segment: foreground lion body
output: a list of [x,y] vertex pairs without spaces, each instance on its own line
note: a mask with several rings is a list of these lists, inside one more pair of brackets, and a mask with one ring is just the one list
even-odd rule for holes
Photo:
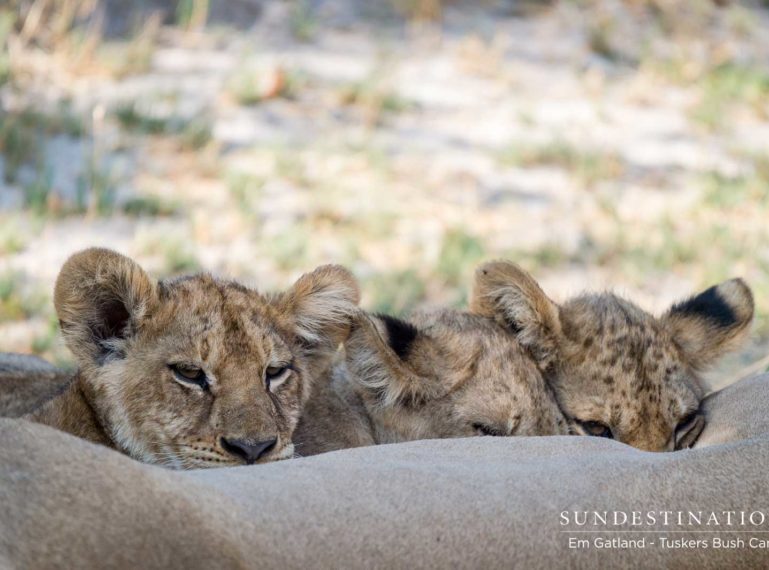
[[[133,261],[109,250],[92,249],[73,256],[65,265],[56,283],[55,302],[66,342],[80,368],[61,394],[54,397],[23,418],[55,427],[97,443],[110,446],[138,460],[178,468],[211,467],[285,459],[293,455],[292,435],[315,375],[328,366],[331,358],[346,334],[358,300],[357,284],[346,269],[328,265],[304,276],[286,293],[265,296],[238,284],[217,279],[205,274],[158,282],[151,280]],[[43,382],[39,374],[56,374],[48,370],[34,371],[31,376]],[[62,379],[54,375],[48,379],[54,383]]]
[[0,352],[0,416],[9,417],[20,417],[33,411],[62,392],[73,378],[73,372],[57,368],[43,359],[34,356]]

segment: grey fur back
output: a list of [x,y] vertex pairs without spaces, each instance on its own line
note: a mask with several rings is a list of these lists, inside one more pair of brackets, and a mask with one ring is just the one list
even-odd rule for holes
[[61,392],[68,384],[72,376],[71,372],[63,369],[59,369],[43,359],[35,356],[11,353],[0,353],[0,416],[9,417],[19,417],[36,409],[43,403]]

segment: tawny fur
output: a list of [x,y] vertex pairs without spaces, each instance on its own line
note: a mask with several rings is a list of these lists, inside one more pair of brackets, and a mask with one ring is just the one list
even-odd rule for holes
[[[273,448],[257,462],[288,458],[293,455],[292,435],[315,376],[328,368],[340,342],[345,339],[360,295],[352,274],[338,266],[325,266],[301,277],[293,287],[282,294],[264,295],[236,283],[220,280],[205,273],[156,283],[134,261],[109,250],[91,249],[72,256],[64,266],[56,283],[55,304],[67,345],[76,357],[79,369],[62,393],[24,417],[113,448],[142,461],[181,469],[241,464],[246,460],[227,451],[222,439],[256,442],[278,438]],[[208,379],[207,388],[180,382],[169,365],[184,364],[203,369]],[[286,379],[274,388],[268,388],[265,378],[267,368],[290,366]]]
[[416,313],[406,322],[388,317],[361,314],[328,380],[316,384],[293,439],[299,455],[309,455],[344,448],[431,438],[449,438],[482,435],[547,435],[568,433],[568,426],[538,369],[519,347],[512,333],[489,319],[464,312],[446,309]]
[[726,281],[676,305],[660,317],[653,316],[629,301],[611,293],[584,294],[559,305],[550,300],[531,276],[512,262],[495,261],[478,268],[471,306],[473,312],[497,319],[500,324],[509,328],[539,366],[556,395],[560,406],[577,433],[595,435],[605,427],[604,434],[643,450],[667,451],[692,445],[704,425],[704,419],[697,414],[704,391],[699,373],[746,338],[753,315],[753,299],[749,287],[740,279]]

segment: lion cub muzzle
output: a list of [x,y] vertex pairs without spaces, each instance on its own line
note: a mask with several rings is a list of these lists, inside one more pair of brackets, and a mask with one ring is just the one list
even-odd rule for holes
[[244,461],[247,465],[251,465],[261,458],[267,456],[276,446],[278,438],[274,437],[257,441],[246,439],[220,437],[220,446],[228,453],[238,459]]

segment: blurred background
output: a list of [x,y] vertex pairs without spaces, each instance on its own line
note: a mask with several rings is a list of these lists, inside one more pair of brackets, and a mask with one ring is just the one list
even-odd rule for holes
[[365,308],[399,314],[424,303],[464,305],[476,263],[501,256],[523,263],[556,301],[588,289],[610,288],[659,313],[675,300],[733,275],[747,278],[756,293],[758,315],[751,345],[716,371],[717,383],[730,380],[750,366],[766,368],[769,335],[769,3],[702,0],[473,0],[2,0],[0,11],[0,333],[3,351],[33,352],[65,365],[71,358],[59,339],[50,295],[57,272],[68,255],[91,244],[111,247],[136,258],[157,276],[205,269],[240,279],[262,290],[286,287],[302,272],[329,261],[348,265],[363,283]]

